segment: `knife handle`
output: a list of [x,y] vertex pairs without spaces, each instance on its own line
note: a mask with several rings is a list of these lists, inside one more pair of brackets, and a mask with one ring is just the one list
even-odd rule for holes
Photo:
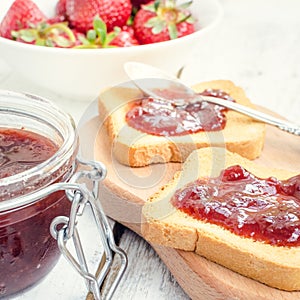
[[214,97],[206,96],[201,96],[203,95],[197,97],[200,97],[200,101],[202,100],[229,108],[230,109],[238,112],[253,118],[254,119],[261,121],[267,124],[273,125],[282,130],[298,136],[300,136],[300,126],[296,124],[277,118],[265,113],[256,110],[240,104],[238,103],[232,102],[222,99]]

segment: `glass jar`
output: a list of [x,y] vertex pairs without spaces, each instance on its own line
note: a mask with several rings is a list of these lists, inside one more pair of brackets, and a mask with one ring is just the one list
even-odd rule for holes
[[[22,172],[0,178],[0,298],[16,293],[33,285],[43,278],[55,265],[61,253],[64,257],[84,280],[88,291],[92,293],[95,300],[99,300],[103,297],[101,288],[110,272],[114,272],[114,279],[106,290],[108,299],[112,296],[125,271],[127,264],[127,257],[125,252],[116,245],[113,234],[101,205],[99,194],[99,182],[105,178],[106,168],[101,162],[89,161],[84,161],[77,156],[79,147],[79,139],[72,118],[49,101],[33,95],[23,94],[0,90],[0,128],[18,130],[22,129],[40,135],[57,147],[55,153],[49,158]],[[99,260],[101,267],[97,272],[90,270],[77,226],[79,219],[84,214],[86,206],[90,206],[95,226],[98,228],[100,245],[103,249],[103,253]],[[114,254],[119,256],[121,261],[118,271],[115,267],[110,270]],[[68,250],[68,242],[73,244],[75,255]],[[97,236],[93,237],[93,246],[97,241]],[[1,147],[0,149],[0,169],[1,165]]]
[[4,128],[23,129],[39,134],[54,142],[58,147],[57,152],[47,160],[28,170],[0,179],[0,297],[10,295],[26,288],[32,285],[44,277],[55,266],[60,254],[56,240],[52,237],[49,230],[51,222],[56,216],[69,215],[71,204],[64,191],[57,191],[41,198],[37,196],[44,188],[58,182],[67,182],[77,169],[76,157],[78,150],[78,137],[71,118],[50,102],[35,96],[5,91],[0,91],[0,127]]

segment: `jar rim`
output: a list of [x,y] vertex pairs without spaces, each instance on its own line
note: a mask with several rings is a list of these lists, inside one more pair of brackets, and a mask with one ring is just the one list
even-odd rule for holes
[[[55,126],[60,128],[63,141],[54,154],[50,158],[29,169],[19,173],[6,177],[0,179],[0,187],[4,187],[24,181],[27,181],[31,178],[36,177],[50,170],[55,170],[60,168],[64,163],[70,159],[78,147],[78,136],[73,118],[68,114],[62,110],[55,104],[51,101],[45,98],[33,94],[16,92],[0,89],[0,112],[11,114],[11,113],[23,115],[36,117],[40,113],[49,117],[49,120],[42,120],[52,126],[51,121],[55,122]],[[0,212],[8,207],[20,206],[26,203],[13,203],[19,198],[23,196],[16,196],[18,197],[0,201]],[[3,104],[1,100],[7,99]],[[9,206],[7,202],[12,203]],[[0,124],[0,127],[5,127]]]

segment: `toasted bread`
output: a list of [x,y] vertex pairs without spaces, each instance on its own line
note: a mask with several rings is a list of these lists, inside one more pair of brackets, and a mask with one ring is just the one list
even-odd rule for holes
[[276,246],[236,234],[218,225],[196,219],[189,215],[177,209],[170,203],[170,199],[176,190],[199,178],[215,177],[219,176],[221,170],[233,165],[239,164],[255,175],[260,178],[267,178],[273,176],[280,180],[285,180],[298,174],[294,172],[267,168],[224,149],[212,147],[193,151],[184,163],[181,171],[175,174],[174,179],[152,196],[143,208],[142,234],[145,239],[152,243],[194,252],[241,274],[273,287],[289,291],[300,290],[300,247]]
[[[128,102],[143,96],[138,90],[133,88],[116,87],[103,92],[99,97],[99,115],[103,119],[113,146],[112,150],[115,157],[120,163],[134,167],[145,166],[154,163],[177,162],[183,162],[192,151],[196,149],[212,146],[225,147],[232,152],[237,153],[249,159],[254,159],[259,156],[263,148],[265,133],[265,124],[259,122],[239,113],[232,111],[226,112],[227,123],[224,129],[219,131],[201,132],[178,136],[167,137],[148,134],[135,129],[127,124],[125,117],[129,107]],[[231,81],[223,80],[199,83],[193,87],[195,91],[200,92],[209,88],[216,89],[220,89],[228,93],[237,102],[246,106],[253,107],[243,90],[235,85]]]

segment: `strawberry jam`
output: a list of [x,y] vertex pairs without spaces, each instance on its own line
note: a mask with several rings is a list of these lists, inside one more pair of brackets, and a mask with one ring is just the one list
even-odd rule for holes
[[[50,224],[55,217],[61,215],[66,215],[69,211],[70,203],[66,198],[64,192],[57,192],[35,202],[9,210],[0,211],[0,297],[9,295],[30,286],[45,276],[56,263],[60,253],[58,249],[56,240],[52,238],[49,232]],[[5,185],[6,180],[9,181],[11,176],[27,171],[44,162],[55,154],[59,147],[49,139],[35,133],[19,129],[12,129],[0,128],[0,204],[8,200],[16,199],[24,193],[24,189],[13,194],[8,189]],[[41,180],[25,192],[28,193],[43,187],[46,183]]]
[[42,136],[35,133],[23,130],[9,129],[0,128],[0,178],[8,177],[13,175],[27,170],[43,162],[52,156],[57,150],[57,146],[51,141]]
[[171,198],[171,203],[177,208],[197,219],[207,222],[219,225],[228,230],[236,234],[277,246],[300,246],[300,175],[296,176],[284,181],[280,181],[272,177],[265,179],[258,178],[240,166],[236,165],[225,169],[218,178],[199,179],[176,191],[175,195]]
[[[177,136],[200,132],[201,131],[218,131],[224,129],[226,122],[226,117],[224,113],[228,110],[221,106],[212,104],[205,101],[190,102],[186,98],[182,105],[177,105],[175,101],[169,100],[165,100],[149,97],[135,101],[126,115],[126,120],[129,126],[146,133],[161,136]],[[228,94],[220,90],[207,89],[199,95],[217,97],[225,99],[225,100],[234,101]],[[169,94],[173,91],[163,91],[162,96],[164,96],[164,93],[168,93],[167,98],[171,98]]]

